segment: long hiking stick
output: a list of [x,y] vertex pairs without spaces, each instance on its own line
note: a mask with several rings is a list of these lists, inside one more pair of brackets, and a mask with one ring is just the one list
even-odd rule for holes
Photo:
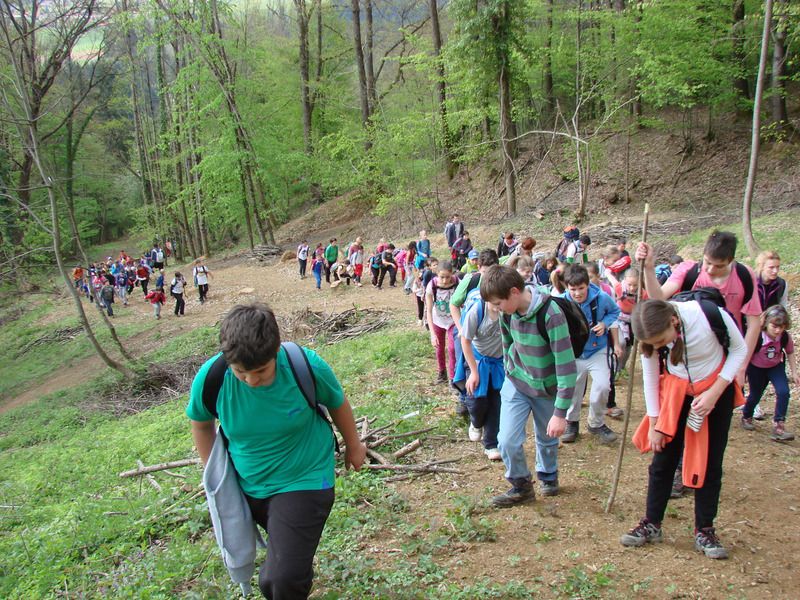
[[[612,509],[615,499],[618,487],[626,442],[629,428],[632,400],[632,396],[634,384],[638,351],[638,343],[634,343],[629,362],[629,379],[627,389],[624,422],[621,442],[619,448],[617,460],[615,468],[611,490],[606,504],[605,511],[607,514]],[[645,203],[642,234],[642,241],[647,243],[647,234],[649,219],[649,203]],[[639,265],[640,269],[640,283],[637,290],[637,303],[641,301],[644,278],[644,261],[640,261]]]

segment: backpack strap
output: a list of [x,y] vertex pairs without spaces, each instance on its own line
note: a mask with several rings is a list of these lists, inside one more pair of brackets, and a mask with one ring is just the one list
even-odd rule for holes
[[722,317],[721,312],[722,309],[713,302],[708,300],[697,300],[710,326],[722,348],[725,355],[727,355],[730,344],[730,339],[727,327]]
[[686,273],[681,287],[681,291],[691,291],[694,287],[700,273],[700,263],[698,262],[690,269]]
[[543,302],[537,313],[537,328],[539,333],[546,342],[548,347],[550,344],[550,338],[547,331],[545,319],[547,311],[551,302],[552,296],[549,295]]
[[472,290],[477,288],[480,282],[481,276],[480,271],[472,274],[467,285],[466,293],[468,294]]
[[737,275],[742,284],[744,292],[743,297],[742,305],[747,304],[753,296],[754,290],[753,280],[749,269],[743,264],[735,261],[735,267]]
[[218,418],[217,407],[217,400],[228,366],[223,354],[219,354],[221,355],[216,359],[207,372],[202,391],[202,402],[207,411],[212,414],[214,418]]

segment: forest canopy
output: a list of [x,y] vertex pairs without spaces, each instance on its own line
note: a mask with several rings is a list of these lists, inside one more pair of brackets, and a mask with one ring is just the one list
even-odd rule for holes
[[[598,131],[659,126],[659,111],[670,107],[692,119],[699,108],[718,116],[751,111],[764,17],[762,2],[579,0],[349,0],[177,1],[155,0],[1,2],[0,6],[3,92],[0,125],[0,278],[13,281],[22,267],[53,262],[53,228],[59,228],[61,252],[78,257],[78,244],[103,243],[130,232],[173,241],[181,253],[205,256],[225,244],[274,242],[274,230],[300,208],[346,194],[381,213],[400,205],[426,206],[439,177],[451,177],[462,165],[495,160],[506,175],[506,211],[516,212],[514,165],[521,138],[556,135],[573,155],[583,206],[592,144]],[[773,6],[763,135],[782,140],[793,131],[786,104],[787,93],[799,76],[796,48],[800,31],[800,8],[787,0],[776,0]]]

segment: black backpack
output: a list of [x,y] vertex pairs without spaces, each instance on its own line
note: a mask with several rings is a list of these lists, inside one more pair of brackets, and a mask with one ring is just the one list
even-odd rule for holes
[[[316,383],[310,363],[303,349],[297,344],[293,342],[282,342],[281,346],[286,353],[289,365],[300,390],[309,406],[313,410],[331,427],[337,453],[340,451],[338,440],[333,432],[333,427],[326,409],[317,402]],[[222,353],[214,362],[207,372],[202,391],[202,402],[207,411],[218,419],[217,405],[218,395],[221,388],[228,365]]]
[[113,300],[114,296],[114,289],[111,285],[107,284],[101,289],[101,296],[104,301],[108,302]]
[[702,287],[694,290],[686,291],[677,294],[669,300],[677,302],[697,301],[718,341],[723,348],[724,353],[726,354],[730,345],[730,338],[728,330],[721,314],[721,310],[727,311],[724,298],[719,290],[715,288]]
[[[545,321],[546,312],[551,302],[555,303],[564,315],[567,322],[574,355],[577,358],[582,354],[590,336],[589,324],[582,310],[578,304],[568,299],[557,296],[547,296],[537,313],[537,329],[549,346],[550,340]],[[590,305],[592,312],[593,320],[596,320],[597,302],[595,298]]]

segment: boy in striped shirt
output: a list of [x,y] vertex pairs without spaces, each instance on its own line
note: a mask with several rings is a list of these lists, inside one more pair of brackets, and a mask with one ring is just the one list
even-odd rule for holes
[[[518,271],[506,266],[491,266],[482,276],[480,286],[481,297],[502,312],[501,330],[506,378],[501,393],[499,447],[506,469],[505,476],[512,486],[510,490],[491,499],[495,507],[508,507],[535,499],[531,472],[528,467],[523,447],[526,437],[526,424],[529,414],[533,414],[536,439],[536,469],[543,496],[558,495],[558,439],[566,429],[566,412],[570,407],[576,379],[576,365],[566,318],[545,290],[525,283]],[[540,331],[538,313],[544,309],[544,332]]]

